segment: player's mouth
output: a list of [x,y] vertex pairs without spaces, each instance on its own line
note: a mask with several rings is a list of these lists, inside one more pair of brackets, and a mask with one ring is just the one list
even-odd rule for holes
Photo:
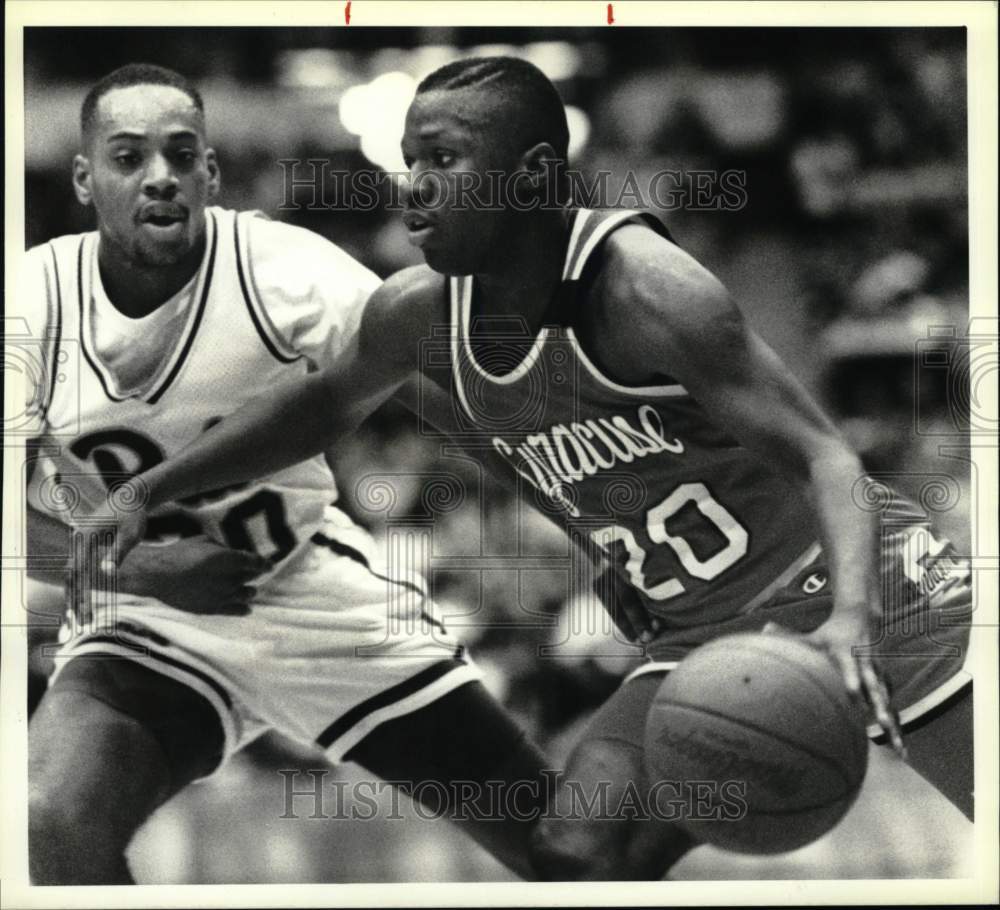
[[175,203],[152,203],[147,205],[140,211],[139,220],[141,225],[160,236],[171,236],[181,233],[188,220],[188,211],[186,207]]
[[435,229],[433,221],[420,211],[414,210],[408,210],[403,213],[403,220],[408,232],[408,239],[411,244],[421,248],[433,233]]

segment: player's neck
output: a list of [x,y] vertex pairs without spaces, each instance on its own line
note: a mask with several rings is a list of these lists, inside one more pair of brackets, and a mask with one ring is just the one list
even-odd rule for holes
[[178,262],[168,265],[148,265],[136,262],[119,247],[102,236],[98,251],[98,261],[101,283],[108,298],[118,311],[131,318],[140,318],[156,310],[181,290],[198,271],[204,254],[205,236]]
[[493,259],[487,271],[478,272],[474,275],[483,312],[499,315],[519,315],[527,321],[532,331],[536,330],[560,282],[569,235],[569,215],[563,211],[545,211],[525,216],[512,234],[504,250]]

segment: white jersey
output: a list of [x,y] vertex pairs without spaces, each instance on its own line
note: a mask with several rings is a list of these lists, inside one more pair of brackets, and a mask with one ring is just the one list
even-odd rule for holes
[[[335,246],[309,231],[269,221],[258,215],[210,208],[204,261],[193,281],[147,317],[132,321],[113,308],[100,283],[97,233],[60,237],[27,253],[20,299],[33,337],[41,339],[46,364],[29,407],[42,451],[29,483],[29,504],[66,522],[90,517],[114,520],[113,484],[168,458],[247,401],[332,362],[355,341],[362,309],[379,279]],[[369,563],[375,547],[369,535],[330,505],[336,498],[334,479],[322,456],[270,476],[163,507],[150,514],[149,534],[165,546],[185,535],[204,534],[229,547],[252,550],[271,559],[273,570],[252,582],[256,590],[247,616],[186,613],[158,599],[120,591],[86,618],[67,617],[53,679],[69,660],[99,656],[124,657],[184,683],[207,699],[220,715],[229,754],[269,727],[322,748],[336,761],[378,724],[415,710],[481,675],[436,617],[422,587],[376,573]]]
[[[34,471],[28,499],[33,507],[65,520],[108,514],[108,491],[114,484],[177,453],[227,414],[278,385],[332,362],[354,338],[363,305],[379,279],[329,242],[308,231],[267,220],[253,212],[240,213],[214,208],[207,210],[207,244],[201,268],[188,286],[144,319],[129,319],[114,308],[103,291],[97,259],[98,233],[61,237],[28,252],[28,280],[43,290],[25,299],[48,307],[35,321],[52,339],[47,351],[49,388],[38,389],[34,404],[44,453]],[[151,541],[203,533],[223,545],[255,551],[279,564],[323,525],[325,507],[336,499],[335,481],[324,458],[319,456],[253,483],[237,485],[154,510],[148,527]],[[79,364],[73,383],[53,381],[69,357]]]

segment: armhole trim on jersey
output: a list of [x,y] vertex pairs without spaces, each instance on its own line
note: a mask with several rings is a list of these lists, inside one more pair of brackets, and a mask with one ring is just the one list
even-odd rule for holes
[[43,422],[47,417],[47,413],[55,394],[55,386],[59,371],[58,357],[60,352],[63,312],[57,260],[54,248],[50,242],[48,246],[52,263],[51,276],[48,262],[43,262],[43,273],[45,284],[47,320],[44,329],[44,341],[49,343],[43,346],[43,370],[42,379],[47,388],[37,406],[37,415]]
[[[641,212],[629,210],[615,213],[596,224],[588,235],[583,229],[584,217],[594,213],[587,210],[580,210],[571,236],[563,282],[578,282],[589,259],[600,243],[619,227],[627,223],[643,224],[651,229],[655,229],[648,216]],[[600,384],[617,393],[645,398],[682,397],[690,395],[687,389],[679,383],[660,385],[627,386],[610,379],[587,355],[573,328],[569,325],[567,332],[581,363]]]
[[461,359],[461,314],[462,310],[461,299],[463,295],[471,290],[472,276],[450,276],[445,284],[449,294],[449,301],[451,321],[451,353],[453,380],[459,401],[470,419],[475,420],[475,415],[470,406],[466,396],[462,380]]
[[[281,363],[288,364],[298,361],[303,356],[290,348],[270,319],[261,301],[259,291],[254,281],[250,254],[249,223],[241,241],[239,222],[244,214],[248,215],[248,223],[254,217],[254,213],[237,213],[234,219],[234,235],[237,271],[241,291],[253,324],[265,347],[272,356]],[[245,259],[246,269],[243,264]]]
[[211,211],[207,211],[208,225],[211,232],[210,248],[202,278],[202,286],[194,314],[187,327],[185,340],[162,382],[154,386],[151,393],[142,397],[148,404],[156,404],[169,388],[180,372],[192,347],[205,311],[213,278],[219,230],[214,215]]
[[571,266],[574,261],[574,256],[577,251],[581,234],[588,219],[593,214],[593,210],[583,209],[578,209],[575,215],[568,244],[561,281],[568,281],[571,271]]
[[[629,210],[616,213],[600,221],[595,225],[581,245],[578,238],[579,251],[573,250],[568,257],[566,273],[564,280],[578,280],[589,258],[598,245],[614,230],[628,221],[637,221],[641,214],[637,212]],[[574,260],[572,256],[573,252],[577,253]]]
[[609,389],[617,393],[646,398],[681,397],[689,396],[687,389],[679,384],[674,384],[659,386],[628,386],[622,385],[610,379],[590,360],[572,327],[567,327],[566,331],[579,360],[597,381]]
[[77,290],[79,314],[78,324],[81,337],[80,341],[84,356],[92,370],[96,375],[107,398],[112,402],[119,403],[126,401],[127,397],[119,397],[113,393],[109,381],[101,367],[96,352],[90,351],[91,335],[84,286],[84,272],[83,261],[87,235],[83,235],[80,241],[77,258]]

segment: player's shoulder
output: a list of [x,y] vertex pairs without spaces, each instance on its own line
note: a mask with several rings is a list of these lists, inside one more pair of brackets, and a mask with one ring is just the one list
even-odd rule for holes
[[446,312],[445,300],[446,278],[424,265],[418,265],[401,270],[388,277],[368,300],[362,320],[361,342],[363,348],[377,349],[391,359],[409,362],[416,348],[413,342],[428,335],[433,325],[440,322]]
[[60,235],[28,248],[24,254],[23,261],[31,267],[40,267],[52,262],[54,256],[60,261],[64,258],[69,257],[75,260],[78,256],[82,242],[97,232],[91,231],[79,233]]
[[446,277],[421,264],[403,269],[388,277],[374,293],[369,302],[369,307],[385,315],[405,317],[409,320],[431,318],[436,314],[443,311],[446,300]]
[[14,274],[18,282],[39,285],[43,282],[52,282],[55,275],[60,275],[65,282],[78,271],[83,241],[94,232],[61,235],[28,248],[22,255],[13,259],[12,264]]
[[632,323],[645,317],[690,327],[707,324],[733,311],[734,304],[726,288],[712,272],[676,244],[641,222],[629,222],[614,230],[606,239],[599,281],[599,303],[606,315]]
[[303,290],[312,285],[321,284],[328,289],[334,281],[352,288],[361,287],[370,292],[378,285],[378,277],[334,242],[309,229],[271,219],[259,212],[246,212],[235,215],[247,234],[247,254],[254,279],[265,286],[270,279],[287,291],[289,283],[303,285]]

